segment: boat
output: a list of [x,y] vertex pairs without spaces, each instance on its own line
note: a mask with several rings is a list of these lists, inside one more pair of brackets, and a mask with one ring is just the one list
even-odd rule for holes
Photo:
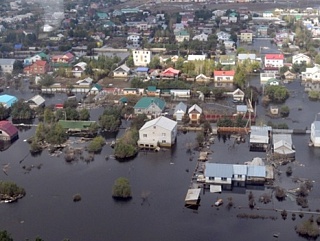
[[215,206],[219,206],[223,204],[223,199],[219,199],[215,202]]
[[274,232],[273,237],[278,238],[280,234],[281,233],[275,233]]

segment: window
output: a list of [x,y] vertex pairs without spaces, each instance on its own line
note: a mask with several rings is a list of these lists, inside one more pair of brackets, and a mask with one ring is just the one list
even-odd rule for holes
[[209,180],[215,180],[215,177],[209,177]]
[[223,181],[227,181],[227,178],[225,177],[221,177],[222,182]]
[[166,133],[162,133],[162,137],[165,137],[166,135]]
[[166,140],[162,140],[162,143],[166,143]]
[[156,126],[153,126],[154,129],[156,129]]
[[242,175],[237,175],[238,178],[242,178]]
[[147,138],[147,134],[143,134],[143,137],[146,138]]

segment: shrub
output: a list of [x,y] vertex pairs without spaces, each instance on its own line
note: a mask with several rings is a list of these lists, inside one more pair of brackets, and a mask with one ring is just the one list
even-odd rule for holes
[[105,143],[105,139],[103,137],[99,136],[98,136],[94,138],[89,144],[87,148],[88,152],[96,153],[101,151],[103,146]]
[[302,196],[298,196],[296,199],[297,205],[301,206],[303,208],[307,208],[308,206],[308,202],[307,198]]
[[81,201],[81,195],[79,194],[75,194],[73,197],[73,201],[76,202]]
[[309,239],[316,239],[320,234],[319,228],[318,228],[317,224],[310,219],[307,219],[295,227],[296,232],[301,236],[306,238]]
[[275,195],[278,200],[281,201],[285,199],[286,198],[286,194],[284,189],[280,187],[276,187],[275,191]]
[[286,210],[283,210],[281,213],[282,218],[285,220],[286,219],[288,214]]
[[131,198],[131,189],[130,184],[128,179],[121,177],[117,179],[116,180],[113,187],[112,192],[112,196],[115,198],[125,198],[123,199]]
[[289,176],[291,176],[293,171],[292,172],[292,167],[290,166],[289,165],[286,171],[286,175]]

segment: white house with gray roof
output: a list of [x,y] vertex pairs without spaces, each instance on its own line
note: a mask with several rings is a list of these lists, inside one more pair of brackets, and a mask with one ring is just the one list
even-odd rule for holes
[[186,114],[187,110],[187,105],[185,103],[181,102],[177,104],[174,110],[173,116],[176,120],[177,121],[182,121],[183,116]]
[[41,95],[37,95],[33,97],[27,101],[27,102],[32,109],[42,106],[46,105],[45,104],[45,100]]
[[2,74],[3,73],[7,73],[12,74],[13,68],[13,66],[16,60],[14,59],[2,59],[4,58],[0,59],[0,65]]
[[250,151],[266,151],[269,146],[270,142],[270,133],[272,129],[270,126],[251,126],[250,138],[249,143],[250,147]]
[[140,128],[139,133],[139,137],[138,144],[140,148],[149,148],[153,149],[159,146],[170,147],[175,144],[177,133],[177,122],[163,116],[158,117],[158,118],[151,120],[147,122]]

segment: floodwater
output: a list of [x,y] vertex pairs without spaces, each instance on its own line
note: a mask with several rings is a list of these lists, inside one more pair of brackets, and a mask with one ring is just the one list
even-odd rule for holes
[[[301,222],[299,215],[294,222],[289,212],[287,220],[282,220],[280,213],[272,210],[273,208],[291,210],[300,210],[295,201],[288,198],[280,203],[273,196],[273,201],[266,205],[258,202],[259,195],[272,193],[270,189],[262,187],[252,187],[248,189],[237,189],[219,194],[212,194],[207,191],[202,194],[199,210],[184,208],[184,199],[190,184],[193,170],[194,170],[199,152],[187,153],[185,147],[190,143],[195,143],[196,132],[179,133],[176,146],[170,150],[162,150],[158,153],[142,152],[132,161],[120,162],[112,158],[113,150],[107,144],[99,155],[95,155],[94,161],[89,163],[82,161],[66,163],[63,156],[50,156],[45,150],[40,156],[32,157],[29,153],[29,145],[23,141],[34,134],[35,128],[21,130],[19,134],[20,138],[7,150],[0,153],[0,165],[9,163],[8,175],[0,171],[0,180],[10,180],[25,188],[27,195],[16,203],[0,204],[0,227],[7,230],[15,240],[34,239],[38,236],[47,241],[58,241],[68,238],[73,241],[135,240],[139,241],[186,240],[217,240],[221,241],[238,240],[255,240],[266,241],[275,240],[273,233],[280,233],[278,240],[304,240],[295,233],[294,226]],[[276,184],[287,189],[296,188],[300,184],[293,182],[294,177],[307,178],[314,181],[314,187],[308,198],[310,211],[320,209],[319,201],[320,193],[319,185],[320,149],[308,147],[309,135],[293,135],[293,142],[296,148],[296,161],[288,165],[293,167],[292,177],[287,177],[285,173],[287,166],[280,168],[281,174],[277,177]],[[291,96],[286,103],[290,108],[289,118],[271,121],[287,122],[290,128],[309,128],[319,110],[319,102],[311,102],[303,92],[302,85],[297,81],[287,85],[291,92]],[[216,137],[214,144],[210,147],[213,152],[209,161],[224,163],[242,163],[258,156],[264,158],[266,153],[249,152],[248,136],[245,143],[233,145],[235,139],[231,136],[224,141]],[[127,177],[131,183],[133,198],[126,202],[115,201],[111,196],[113,183],[119,177]],[[277,219],[239,219],[236,214],[257,214]],[[254,194],[259,210],[249,210],[248,205],[248,194],[251,190]],[[31,93],[10,90],[6,91],[19,97],[27,99],[31,97]],[[53,98],[46,100],[50,103],[62,103],[66,95],[57,95]],[[212,207],[217,198],[222,198],[225,202],[220,208]],[[233,198],[234,208],[226,210],[227,197]],[[93,120],[97,119],[101,109],[91,110]],[[82,201],[73,203],[73,194],[81,194]],[[264,116],[265,109],[258,104],[258,116]],[[41,169],[33,168],[29,171],[22,167],[37,166],[42,163]],[[115,137],[106,137],[107,142],[113,141]],[[147,196],[144,202],[141,196]],[[124,127],[129,124],[124,122]],[[311,216],[305,215],[304,219]],[[252,82],[257,81],[253,77]]]

